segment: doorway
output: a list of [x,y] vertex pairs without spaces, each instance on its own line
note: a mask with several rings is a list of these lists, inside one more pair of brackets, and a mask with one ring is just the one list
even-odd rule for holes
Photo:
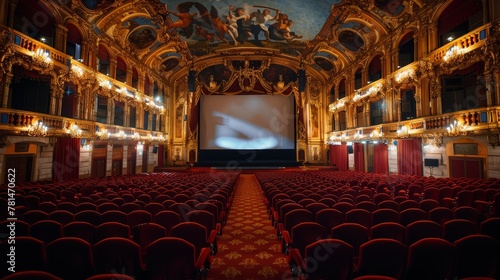
[[7,174],[9,169],[15,170],[15,178],[16,182],[28,182],[32,181],[33,174],[33,169],[34,155],[5,155],[4,172],[4,183],[7,184],[8,178]]
[[486,177],[485,170],[485,162],[484,158],[480,157],[449,157],[450,169],[450,177],[455,178],[463,177],[470,178],[479,178],[483,179]]

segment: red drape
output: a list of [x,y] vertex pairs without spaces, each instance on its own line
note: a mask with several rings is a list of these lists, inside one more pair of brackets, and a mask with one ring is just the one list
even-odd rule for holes
[[199,106],[200,102],[199,102],[194,106],[192,106],[190,113],[189,127],[190,131],[194,134],[195,133],[198,126],[199,116]]
[[355,143],[353,143],[354,161],[354,170],[356,171],[360,171],[364,172],[365,170],[364,151],[364,144],[357,142]]
[[330,145],[330,163],[332,166],[335,165],[337,166],[339,170],[347,170],[349,169],[348,164],[348,154],[347,145],[344,143],[340,145]]
[[164,153],[165,149],[164,145],[159,145],[158,150],[158,154],[157,152],[158,158],[158,167],[163,167],[164,165]]
[[374,173],[380,173],[387,174],[389,173],[388,162],[388,144],[378,143],[374,145],[374,160],[373,169]]
[[422,161],[422,147],[420,139],[407,139],[403,140],[398,140],[397,148],[398,156],[397,154],[398,169],[398,173],[402,175],[413,175],[422,176],[423,172]]
[[52,177],[53,181],[62,181],[74,179],[79,179],[79,169],[81,140],[78,138],[58,138],[54,148],[53,159],[53,166],[52,170],[53,175]]

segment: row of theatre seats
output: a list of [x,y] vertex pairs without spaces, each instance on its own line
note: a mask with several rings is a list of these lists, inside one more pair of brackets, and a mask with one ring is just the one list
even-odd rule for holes
[[60,183],[30,183],[16,187],[16,220],[3,220],[1,228],[1,252],[6,255],[12,250],[8,237],[15,234],[14,256],[16,273],[3,269],[1,273],[2,279],[178,279],[190,279],[206,277],[212,261],[217,252],[217,239],[221,234],[232,202],[234,186],[238,177],[238,173],[226,172],[211,173],[198,172],[188,175],[184,173],[157,173],[118,177],[110,177],[99,180],[78,180]]
[[282,251],[285,256],[293,276],[298,279],[492,279],[500,279],[500,179],[472,180],[465,178],[449,178],[443,179],[409,176],[393,176],[355,172],[320,172],[264,172],[256,174],[261,186],[269,212],[269,217],[275,226],[277,235],[282,244]]

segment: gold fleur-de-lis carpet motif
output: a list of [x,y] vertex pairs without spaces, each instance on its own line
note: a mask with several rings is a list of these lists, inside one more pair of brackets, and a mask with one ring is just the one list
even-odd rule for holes
[[232,206],[222,235],[218,241],[218,253],[214,258],[208,276],[209,280],[228,279],[286,279],[289,274],[289,270],[274,228],[268,216],[261,189],[254,174],[240,174],[239,178],[235,187],[235,194]]

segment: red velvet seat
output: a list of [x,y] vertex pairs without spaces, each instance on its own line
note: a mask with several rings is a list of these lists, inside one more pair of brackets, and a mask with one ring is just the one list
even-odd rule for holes
[[500,242],[489,236],[477,234],[478,235],[469,235],[455,241],[455,245],[457,249],[457,263],[456,276],[460,279],[468,277],[488,277],[497,278],[500,272]]
[[79,238],[71,237],[62,237],[46,245],[46,250],[48,269],[49,272],[63,279],[82,280],[94,275],[94,268],[92,258],[91,244]]
[[431,280],[452,279],[455,267],[456,248],[452,243],[440,238],[425,238],[416,242],[409,246],[408,256],[408,260],[405,279],[410,280],[416,280],[427,279]]
[[[15,242],[15,270],[17,275],[20,271],[39,270],[46,270],[47,268],[45,249],[45,244],[44,242],[33,237],[21,236],[16,236]],[[12,245],[6,240],[0,243],[1,252],[6,254],[10,252],[10,248]],[[0,277],[4,277],[11,274],[7,269],[5,265],[0,273]],[[6,257],[6,261],[9,261],[9,257]]]
[[30,226],[30,231],[31,237],[35,238],[47,244],[63,236],[63,228],[62,224],[52,220],[43,220],[35,223]]
[[95,241],[95,232],[96,226],[93,224],[86,222],[80,221],[77,221],[69,223],[63,227],[63,236],[66,237],[74,237],[79,238],[86,241],[87,242],[92,245]]
[[93,245],[93,259],[95,267],[95,272],[99,274],[110,273],[118,273],[130,276],[142,280],[144,271],[143,268],[143,263],[141,255],[141,249],[139,245],[129,239],[118,237],[111,237],[100,241]]
[[209,249],[204,248],[200,254],[196,255],[194,245],[182,239],[173,237],[165,237],[157,240],[148,246],[146,250],[145,267],[147,272],[146,279],[150,280],[157,279],[196,279],[202,276],[206,276],[208,272],[208,268],[204,266],[210,254]]
[[370,239],[384,238],[388,238],[396,240],[404,244],[406,243],[406,227],[398,223],[390,222],[384,222],[376,225],[370,228]]
[[98,242],[104,239],[112,237],[118,237],[130,239],[131,237],[131,231],[130,227],[126,224],[121,223],[117,222],[104,222],[106,223],[102,223],[95,228],[95,242]]
[[328,209],[324,209],[316,213],[315,217],[315,221],[321,225],[328,229],[332,229],[332,228],[341,224],[344,222],[344,214],[338,210],[329,208]]
[[398,279],[402,278],[407,259],[407,254],[408,248],[402,243],[392,239],[386,239],[382,238],[368,241],[360,246],[359,259],[357,266],[355,276],[370,275],[379,275],[392,277]]

